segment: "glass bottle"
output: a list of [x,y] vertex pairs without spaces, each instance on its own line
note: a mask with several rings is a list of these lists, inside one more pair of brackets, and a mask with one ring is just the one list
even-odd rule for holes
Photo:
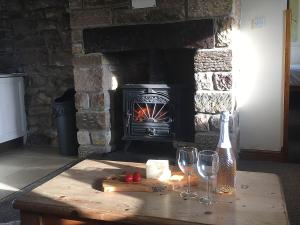
[[218,152],[219,158],[219,169],[217,175],[217,177],[216,192],[220,194],[231,194],[234,192],[235,188],[236,166],[236,160],[235,155],[233,152],[231,143],[229,135],[229,113],[228,111],[226,112],[222,112],[221,114],[220,129],[220,135],[218,144],[216,150]]

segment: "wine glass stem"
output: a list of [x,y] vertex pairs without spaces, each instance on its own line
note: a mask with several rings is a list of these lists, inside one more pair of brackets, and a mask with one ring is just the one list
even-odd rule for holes
[[190,184],[190,172],[188,175],[188,186],[187,193],[191,193]]
[[208,177],[207,180],[207,198],[210,202],[210,177]]

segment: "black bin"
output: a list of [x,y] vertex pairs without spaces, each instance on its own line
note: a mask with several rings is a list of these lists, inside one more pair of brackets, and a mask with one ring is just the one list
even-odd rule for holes
[[53,107],[53,111],[55,119],[58,135],[58,139],[60,154],[67,156],[73,156],[78,154],[78,146],[77,137],[76,120],[75,97],[75,89],[68,89],[62,96],[55,99]]

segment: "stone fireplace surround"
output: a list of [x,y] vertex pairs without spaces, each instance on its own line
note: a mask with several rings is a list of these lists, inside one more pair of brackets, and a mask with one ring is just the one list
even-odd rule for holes
[[[72,45],[75,87],[76,91],[77,125],[78,131],[77,135],[79,144],[79,156],[84,157],[91,153],[98,153],[109,152],[114,147],[117,140],[118,132],[113,124],[117,122],[113,115],[115,103],[112,94],[117,94],[118,89],[113,90],[112,79],[122,76],[122,57],[116,57],[117,53],[127,53],[154,48],[165,49],[194,49],[193,66],[194,94],[194,141],[201,149],[206,148],[214,149],[217,143],[219,130],[219,115],[221,111],[228,110],[237,116],[233,88],[231,34],[232,27],[238,24],[239,19],[239,2],[230,0],[156,0],[157,8],[131,9],[131,1],[127,0],[70,0],[70,13],[72,33]],[[231,129],[233,142],[238,143],[238,118],[234,116]]]

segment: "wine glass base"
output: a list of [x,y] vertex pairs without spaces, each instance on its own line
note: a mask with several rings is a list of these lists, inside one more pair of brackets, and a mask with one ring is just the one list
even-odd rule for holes
[[200,203],[207,204],[205,205],[209,205],[213,204],[213,201],[207,197],[200,197],[199,199]]
[[186,192],[181,192],[180,195],[180,197],[185,198],[196,198],[198,196],[197,193],[193,192],[188,192],[184,191]]

